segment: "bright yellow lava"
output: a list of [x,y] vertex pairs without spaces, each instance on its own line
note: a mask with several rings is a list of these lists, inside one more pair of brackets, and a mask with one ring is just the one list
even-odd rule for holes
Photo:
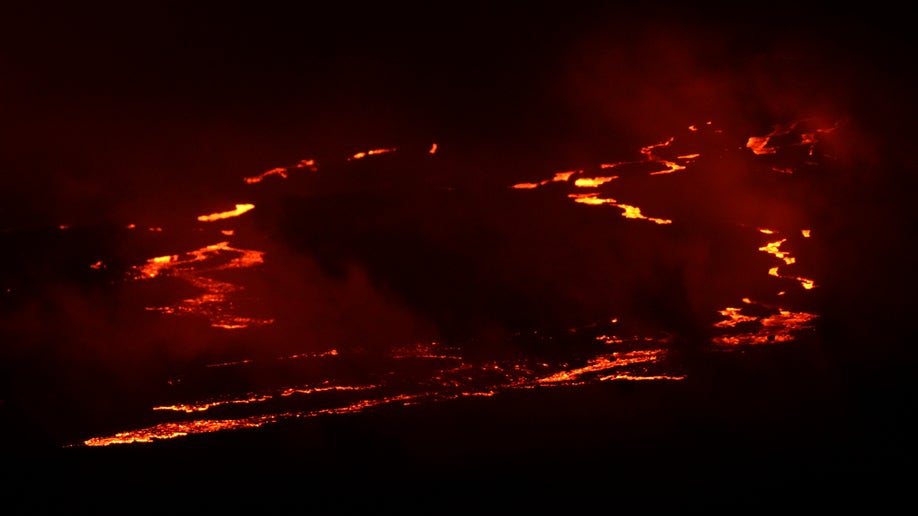
[[83,445],[92,447],[107,446],[115,444],[148,443],[156,440],[167,439],[185,436],[192,434],[210,433],[225,430],[259,427],[278,418],[273,415],[259,416],[240,419],[212,420],[197,420],[193,421],[164,423],[148,428],[117,433],[113,436],[92,438],[84,441]]
[[754,152],[756,155],[773,154],[777,151],[771,147],[767,147],[770,140],[770,136],[757,136],[749,137],[745,146]]
[[197,218],[197,221],[208,222],[230,218],[239,216],[255,208],[255,204],[236,204],[234,210],[210,214],[206,215],[202,215]]
[[[795,257],[790,256],[788,252],[780,250],[781,245],[787,240],[782,238],[781,240],[770,242],[757,250],[771,254],[782,260],[788,265],[793,265],[796,261]],[[794,276],[787,276],[779,274],[779,266],[769,268],[768,274],[775,277],[793,279],[799,282],[804,289],[809,290],[815,288],[815,282],[811,279]],[[765,234],[773,234],[774,231],[767,229],[759,229],[759,231]],[[805,238],[809,238],[810,231],[805,229],[801,231]]]
[[576,187],[586,188],[593,187],[597,187],[618,178],[618,176],[605,176],[607,177],[584,178],[580,178],[576,179],[574,183]]
[[573,174],[578,171],[565,171],[563,172],[559,172],[554,175],[551,181],[558,182],[564,182],[568,181]]
[[764,246],[759,248],[758,250],[771,254],[782,260],[789,265],[793,264],[796,261],[794,257],[790,256],[788,252],[780,250],[780,246],[787,240],[783,239],[778,241],[768,243]]
[[758,317],[743,315],[739,313],[743,308],[728,307],[719,311],[720,314],[728,318],[715,324],[715,327],[734,327],[741,323],[746,322],[757,321]]
[[[728,307],[718,312],[726,318],[713,325],[718,328],[736,328],[741,325],[748,330],[741,333],[722,335],[711,339],[713,343],[723,346],[750,345],[757,345],[789,342],[795,339],[794,332],[804,329],[812,328],[810,322],[817,318],[816,314],[805,312],[796,312],[780,308],[762,306],[771,311],[777,311],[767,316],[757,316],[741,314],[742,308]],[[752,305],[757,304],[744,298],[744,303]]]

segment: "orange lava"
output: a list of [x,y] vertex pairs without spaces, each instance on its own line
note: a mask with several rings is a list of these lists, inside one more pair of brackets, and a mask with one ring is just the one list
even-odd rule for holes
[[[716,323],[714,327],[730,331],[745,330],[740,333],[729,333],[711,339],[713,343],[720,346],[759,345],[794,341],[796,333],[802,330],[812,328],[810,322],[818,317],[815,313],[803,312],[797,312],[752,301],[748,298],[741,299],[745,305],[756,310],[756,315],[748,315],[741,313],[745,308],[731,307],[724,308],[718,312],[726,318]],[[763,310],[771,315],[763,315]]]
[[287,169],[283,167],[276,167],[256,176],[253,176],[244,178],[244,182],[251,184],[260,182],[266,178],[273,175],[277,175],[285,179],[287,178]]
[[277,417],[272,415],[237,419],[215,420],[199,420],[183,422],[170,422],[143,429],[118,433],[108,437],[99,437],[86,440],[83,444],[90,447],[107,446],[115,444],[148,443],[157,440],[167,439],[185,436],[192,434],[210,433],[224,430],[260,427],[266,423],[274,421]]
[[623,216],[627,218],[648,220],[657,224],[668,224],[672,223],[672,220],[650,217],[645,216],[641,213],[641,209],[635,206],[623,204],[614,204],[623,209]]
[[556,182],[564,182],[569,180],[570,178],[576,171],[565,171],[563,172],[559,172],[554,175],[551,181]]
[[782,244],[787,240],[782,238],[781,240],[767,243],[765,246],[759,248],[758,250],[771,254],[782,260],[789,265],[794,264],[796,260],[786,252],[779,249]]
[[517,189],[534,189],[540,186],[542,184],[540,183],[520,183],[513,185],[512,188]]
[[394,152],[398,149],[395,148],[381,148],[365,151],[357,152],[348,159],[351,160],[357,160],[365,158],[365,157]]
[[262,402],[272,398],[272,396],[264,395],[260,396],[254,395],[248,398],[240,399],[224,400],[198,404],[183,404],[153,407],[153,410],[166,411],[173,411],[191,413],[202,412],[214,407],[231,404],[246,404]]
[[758,317],[743,315],[739,313],[743,308],[728,307],[717,312],[728,318],[715,324],[715,327],[723,328],[728,327],[734,327],[741,323],[748,322],[757,321]]

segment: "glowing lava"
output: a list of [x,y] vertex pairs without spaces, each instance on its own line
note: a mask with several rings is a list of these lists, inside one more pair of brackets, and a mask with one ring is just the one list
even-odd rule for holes
[[[271,176],[278,176],[284,179],[288,177],[290,170],[288,167],[276,167],[255,176],[245,177],[244,181],[249,184],[258,183]],[[314,159],[303,159],[294,166],[295,169],[307,169],[313,172],[318,170]]]
[[579,178],[575,180],[575,186],[583,188],[590,188],[597,187],[601,185],[609,182],[618,178],[618,176],[609,176],[605,177],[585,178]]
[[[763,246],[758,248],[758,250],[772,255],[781,260],[787,265],[792,265],[796,263],[796,258],[791,256],[789,252],[779,249],[788,240],[784,238],[779,240],[768,242]],[[792,279],[800,283],[803,288],[807,290],[815,288],[815,282],[811,279],[795,276],[780,275],[778,266],[769,268],[768,274],[773,277]],[[770,235],[777,233],[769,229],[758,229],[761,233]],[[800,231],[804,238],[810,238],[810,230],[804,229]]]
[[[351,160],[357,160],[365,158],[365,157],[377,155],[394,152],[398,149],[394,148],[379,148],[377,149],[373,149],[366,151],[357,152],[348,159]],[[435,147],[433,150],[435,151]]]
[[107,446],[115,444],[148,443],[159,440],[186,436],[192,434],[210,433],[224,430],[248,428],[254,428],[276,420],[277,416],[270,415],[266,416],[258,416],[240,419],[212,420],[197,420],[181,422],[169,422],[142,429],[117,433],[112,436],[92,438],[84,441],[83,445],[92,447]]
[[812,164],[811,158],[815,157],[817,144],[821,141],[821,135],[832,132],[838,128],[837,123],[830,127],[813,127],[814,122],[810,120],[801,120],[785,125],[779,125],[773,126],[772,131],[767,134],[748,137],[745,147],[752,151],[756,156],[770,156],[777,157],[780,151],[794,149],[805,149],[808,159],[802,162],[797,159],[789,166],[772,165],[772,170],[786,174],[792,174],[795,168],[802,164]]
[[671,224],[672,220],[644,216],[639,207],[623,204],[613,204],[623,209],[622,215],[626,218],[647,220],[659,224]]

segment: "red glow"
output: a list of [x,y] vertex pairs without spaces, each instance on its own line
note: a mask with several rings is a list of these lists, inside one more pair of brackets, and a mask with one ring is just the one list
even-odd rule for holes
[[304,159],[295,165],[296,168],[301,169],[307,169],[313,172],[317,172],[317,167],[314,159]]

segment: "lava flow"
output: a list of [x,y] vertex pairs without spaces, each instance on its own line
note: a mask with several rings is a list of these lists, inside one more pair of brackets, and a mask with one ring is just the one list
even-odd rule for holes
[[[138,443],[241,428],[250,428],[291,420],[472,397],[490,397],[513,390],[559,389],[611,381],[680,381],[690,374],[668,358],[681,337],[663,328],[643,325],[628,303],[650,298],[652,318],[689,312],[678,303],[696,303],[705,321],[715,317],[707,345],[723,350],[792,343],[800,332],[811,329],[817,314],[794,308],[804,294],[817,287],[814,280],[778,272],[800,264],[789,249],[796,249],[797,239],[819,239],[809,227],[793,229],[753,226],[727,212],[704,224],[718,235],[737,234],[736,241],[697,233],[700,219],[689,195],[669,195],[675,181],[678,190],[717,188],[717,179],[708,177],[719,165],[703,149],[756,160],[767,158],[766,173],[783,172],[772,165],[787,149],[796,150],[805,145],[813,154],[824,130],[797,139],[781,140],[786,131],[748,139],[746,148],[718,148],[704,138],[718,139],[723,134],[710,123],[690,127],[687,135],[639,148],[639,159],[603,163],[550,174],[547,179],[512,184],[509,188],[523,196],[546,192],[590,219],[590,237],[614,239],[617,230],[632,239],[618,242],[623,248],[664,241],[673,256],[655,257],[637,253],[651,264],[626,264],[635,270],[618,271],[621,261],[591,271],[600,275],[629,274],[650,266],[658,259],[683,259],[685,242],[669,238],[712,238],[720,246],[715,250],[736,258],[712,271],[724,278],[705,277],[689,268],[680,269],[696,276],[692,291],[682,299],[668,293],[654,298],[651,284],[633,283],[634,292],[614,293],[623,300],[622,316],[609,316],[578,328],[555,328],[556,334],[533,328],[508,335],[492,350],[482,350],[465,341],[394,342],[366,356],[366,349],[340,347],[329,341],[330,350],[298,353],[275,358],[238,357],[214,364],[170,384],[172,392],[150,408],[166,420],[158,424],[82,440],[81,446]],[[205,318],[217,329],[291,324],[291,320],[252,316],[237,304],[246,284],[213,277],[244,269],[256,274],[270,258],[262,251],[237,247],[223,241],[181,253],[154,257],[133,269],[138,282],[165,277],[179,278],[201,291],[200,295],[163,306],[147,307],[168,315],[192,315]],[[304,160],[294,167],[278,167],[244,180],[252,186],[273,175],[286,180],[291,169],[304,168],[315,173],[305,177],[321,178],[314,160]],[[212,386],[210,391],[183,392],[181,386],[219,370],[225,378],[241,380]],[[254,209],[253,204],[239,204],[232,210],[199,216],[198,222],[232,221]],[[322,170],[335,171],[353,161],[391,152],[396,148],[378,148],[328,163]],[[288,371],[254,387],[249,381],[255,370]],[[322,203],[318,183],[305,183],[307,203]],[[762,252],[780,262],[768,270],[758,270]],[[434,145],[422,153],[440,160],[449,158]],[[345,249],[334,238],[314,251]],[[451,203],[456,189],[444,188],[438,198]],[[622,218],[605,216],[602,207],[618,208]],[[713,304],[729,298],[742,300],[722,308]],[[381,247],[371,249],[370,259],[386,255]],[[658,216],[646,216],[642,207],[649,204]],[[361,363],[359,376],[348,372],[355,362]],[[800,289],[790,292],[785,280],[793,280]],[[224,236],[234,236],[234,227],[220,229]],[[408,207],[417,200],[410,197],[400,197]],[[373,242],[375,237],[365,229],[361,235]],[[680,321],[671,327],[691,329]],[[719,297],[706,293],[717,288]],[[742,291],[754,287],[755,295]]]
[[[227,329],[237,329],[273,323],[273,319],[253,317],[240,312],[236,302],[244,287],[233,282],[214,279],[213,274],[255,267],[264,262],[263,251],[232,247],[227,240],[178,254],[159,256],[148,259],[146,263],[133,268],[134,278],[138,280],[152,280],[162,277],[180,278],[201,291],[199,295],[170,305],[146,307],[148,310],[175,315],[191,315],[206,318],[215,327]],[[253,204],[237,204],[234,210],[199,216],[197,221],[210,222],[237,217],[255,208]],[[225,236],[232,236],[233,229],[220,231]]]

